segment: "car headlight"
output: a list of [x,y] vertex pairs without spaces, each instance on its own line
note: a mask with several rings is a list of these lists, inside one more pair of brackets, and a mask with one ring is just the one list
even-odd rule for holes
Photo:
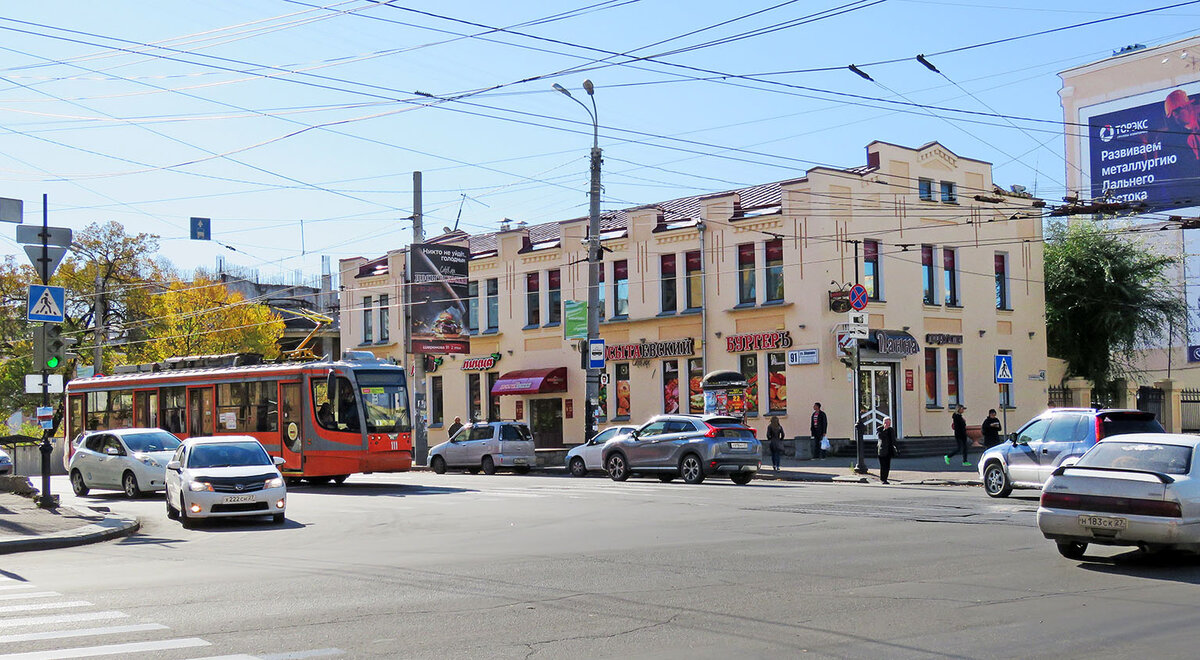
[[198,481],[191,481],[189,484],[189,490],[194,492],[201,491],[213,491],[212,485],[210,483]]
[[265,481],[264,488],[268,489],[273,488],[278,488],[284,486],[284,481],[282,477],[275,477]]
[[163,466],[161,465],[151,457],[148,455],[139,453],[134,455],[136,459],[137,459],[145,465],[151,467],[158,468]]

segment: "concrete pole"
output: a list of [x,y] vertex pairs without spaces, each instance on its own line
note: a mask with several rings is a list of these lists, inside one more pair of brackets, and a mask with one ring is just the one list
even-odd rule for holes
[[[427,463],[428,445],[426,418],[427,409],[426,386],[425,353],[410,353],[410,358],[414,360],[414,382],[412,383],[416,412],[414,419],[413,450],[415,463],[422,465]],[[422,201],[422,173],[416,170],[413,174],[413,244],[422,243],[424,239]],[[408,254],[409,270],[411,274],[412,252]],[[409,284],[411,290],[411,278]]]

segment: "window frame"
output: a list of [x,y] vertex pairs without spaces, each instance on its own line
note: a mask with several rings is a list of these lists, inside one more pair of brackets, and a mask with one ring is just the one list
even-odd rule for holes
[[[745,415],[749,417],[758,417],[760,408],[759,401],[758,375],[761,370],[759,357],[759,353],[751,352],[738,354],[738,370],[743,376],[747,383],[745,394]],[[752,374],[748,369],[747,364],[752,362]]]
[[958,204],[957,190],[957,186],[955,182],[942,180],[939,187],[940,194],[939,198],[941,203],[954,204]]
[[677,263],[676,253],[660,254],[660,313],[667,314],[675,314],[678,310]]
[[525,273],[526,305],[526,320],[525,329],[535,328],[540,326],[541,319],[540,272]]
[[941,407],[941,398],[939,373],[940,367],[939,353],[937,347],[925,347],[924,352],[925,407],[929,409]]
[[558,269],[552,269],[547,271],[546,275],[547,285],[547,317],[546,327],[561,325],[562,310],[561,297],[561,271]]
[[866,238],[863,242],[863,284],[867,291],[869,300],[876,301],[883,301],[883,284],[881,264],[881,241]]
[[962,348],[946,348],[946,381],[947,389],[946,404],[948,408],[963,405],[962,380]]
[[943,265],[945,290],[944,301],[946,306],[955,307],[961,307],[961,302],[959,291],[958,262],[957,258],[958,252],[957,248],[947,248],[943,247]]
[[486,331],[490,332],[494,332],[498,331],[499,316],[499,305],[498,278],[487,278],[485,288],[487,321]]
[[468,304],[467,327],[468,334],[477,334],[480,330],[479,316],[480,308],[480,303],[479,298],[480,288],[478,280],[472,280],[468,282]]
[[918,189],[918,196],[921,201],[935,201],[933,194],[933,180],[926,178],[919,178],[917,187]]
[[935,261],[936,255],[936,251],[934,245],[921,245],[922,257],[923,303],[927,305],[937,305],[937,281]]
[[378,343],[387,343],[390,339],[389,325],[390,321],[389,302],[391,297],[387,294],[379,294],[378,299],[379,335]]
[[1012,310],[1011,292],[1009,284],[1009,260],[1007,252],[994,252],[994,258],[996,310],[1008,311]]
[[613,261],[613,304],[613,318],[627,318],[629,314],[629,270],[628,260],[621,259]]
[[[684,259],[686,306],[684,311],[700,311],[703,307],[704,302],[703,297],[704,292],[702,279],[704,274],[703,255],[700,250],[684,252]],[[696,268],[692,270],[693,258]],[[693,302],[699,303],[693,306]]]
[[[785,280],[783,272],[784,263],[783,252],[783,238],[775,238],[765,243],[764,260],[765,286],[764,295],[764,303],[779,303],[785,301]],[[775,259],[771,258],[773,254],[777,255]]]
[[757,304],[757,292],[756,283],[757,277],[756,266],[755,243],[744,243],[736,246],[738,282],[737,280],[738,305],[752,305]]
[[362,320],[363,324],[362,333],[362,344],[369,344],[374,342],[372,304],[373,296],[363,296]]

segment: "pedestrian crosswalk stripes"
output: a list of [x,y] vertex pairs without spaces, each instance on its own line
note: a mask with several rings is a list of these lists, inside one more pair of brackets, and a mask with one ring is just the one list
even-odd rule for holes
[[[212,642],[196,637],[171,637],[168,632],[165,639],[148,639],[171,628],[158,622],[131,622],[128,613],[112,610],[24,615],[28,612],[93,606],[89,601],[78,600],[15,602],[24,599],[63,597],[60,593],[52,591],[0,592],[0,600],[10,602],[0,607],[0,660],[48,660],[62,658],[114,657],[155,657],[165,655],[182,658],[192,654],[187,649],[211,651]],[[208,655],[204,660],[294,660],[345,655],[343,650],[335,648],[319,648],[258,656],[247,654]],[[37,589],[36,585],[0,575],[0,589],[11,588]],[[118,642],[88,645],[106,638],[111,642],[118,635],[127,635]],[[46,648],[57,643],[58,648]]]
[[23,589],[28,589],[35,588],[35,586],[27,583],[20,583],[12,584],[0,583],[0,591],[16,590]]

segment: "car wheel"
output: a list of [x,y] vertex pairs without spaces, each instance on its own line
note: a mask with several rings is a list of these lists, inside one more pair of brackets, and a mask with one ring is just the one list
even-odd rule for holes
[[1059,553],[1064,557],[1070,559],[1077,560],[1083,557],[1088,545],[1087,543],[1079,541],[1058,541],[1057,546]]
[[571,460],[569,467],[570,474],[574,477],[581,478],[586,476],[587,472],[586,466],[584,461],[581,457],[576,457]]
[[179,510],[174,507],[169,496],[165,497],[167,515],[168,519],[173,520],[177,520],[180,516]]
[[618,482],[625,481],[630,477],[630,470],[626,458],[623,454],[618,452],[610,455],[606,462],[606,469],[611,479]]
[[431,460],[430,467],[435,474],[444,474],[446,471],[446,467],[445,460],[440,456],[436,456]]
[[514,468],[514,472],[518,474],[526,474],[530,472],[531,468],[528,466],[518,466]]
[[80,471],[77,469],[72,471],[70,480],[72,485],[72,489],[76,496],[85,496],[89,493],[90,489],[86,484]]
[[1006,497],[1012,492],[1012,486],[1004,470],[1000,464],[996,462],[992,462],[986,467],[983,480],[986,494],[996,499]]
[[277,513],[272,515],[272,519],[273,523],[277,524],[281,524],[285,522],[286,518],[284,513]]
[[123,489],[126,496],[131,499],[135,499],[142,496],[142,492],[138,486],[135,475],[131,472],[126,471],[124,474],[122,479]]
[[179,518],[182,526],[187,529],[191,529],[195,527],[197,520],[189,515],[187,511],[187,506],[182,494],[180,495]]
[[347,480],[350,475],[346,474],[342,475],[339,475],[332,477],[334,483],[338,485],[342,484]]
[[738,485],[747,485],[753,478],[755,474],[754,472],[746,472],[740,471],[731,473],[730,477],[733,482]]
[[702,462],[698,456],[694,454],[686,454],[680,462],[679,472],[686,484],[699,484],[703,482],[705,478]]
[[490,456],[485,456],[482,460],[481,468],[484,474],[491,475],[495,474],[496,468],[493,458]]
[[665,483],[669,483],[673,481],[676,477],[676,475],[670,474],[662,474],[658,475],[659,481]]

